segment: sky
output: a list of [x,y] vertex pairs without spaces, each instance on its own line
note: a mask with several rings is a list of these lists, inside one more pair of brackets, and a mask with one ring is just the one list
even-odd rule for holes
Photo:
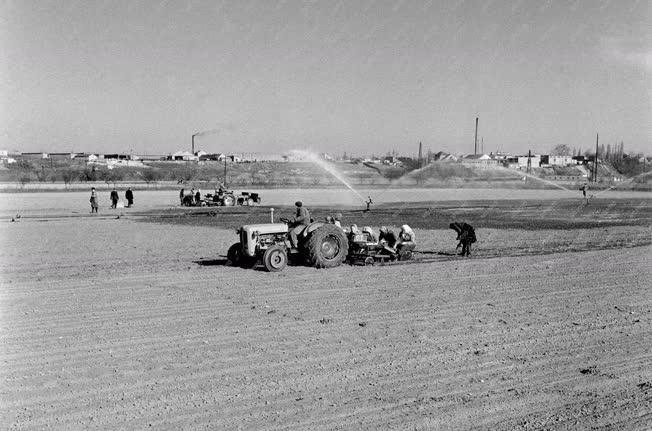
[[0,148],[12,151],[79,152],[131,152],[137,154],[161,154],[190,149],[194,133],[196,148],[211,152],[282,152],[296,148],[336,154],[416,154],[420,141],[426,150],[468,153],[474,152],[475,117],[479,118],[478,140],[484,142],[484,152],[546,152],[560,144],[586,149],[594,148],[597,132],[605,145],[624,141],[626,151],[652,153],[652,2],[645,0],[384,1],[376,0],[234,1],[0,0],[0,144]]

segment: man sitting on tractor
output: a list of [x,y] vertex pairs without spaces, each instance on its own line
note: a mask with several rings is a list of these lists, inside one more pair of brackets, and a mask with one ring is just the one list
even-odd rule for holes
[[298,235],[310,222],[310,214],[308,210],[304,207],[301,201],[297,201],[295,204],[296,208],[297,208],[295,216],[290,222],[290,227],[292,228],[289,233],[290,239],[293,247],[298,248]]

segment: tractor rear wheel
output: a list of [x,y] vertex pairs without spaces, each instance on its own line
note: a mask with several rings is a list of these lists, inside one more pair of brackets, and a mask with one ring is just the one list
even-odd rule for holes
[[348,254],[348,241],[343,231],[335,225],[329,224],[325,224],[311,233],[306,245],[309,263],[316,268],[329,268],[339,266],[346,258]]
[[273,245],[264,252],[263,259],[263,263],[266,269],[270,272],[278,272],[283,270],[287,265],[288,261],[288,257],[285,249],[281,246],[277,245]]

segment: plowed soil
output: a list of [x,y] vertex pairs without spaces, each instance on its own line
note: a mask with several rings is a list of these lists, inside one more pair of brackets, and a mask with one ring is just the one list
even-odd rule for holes
[[[440,226],[416,223],[420,263],[366,267],[346,265],[325,271],[294,265],[277,274],[225,266],[224,254],[236,237],[230,225],[257,215],[226,217],[204,213],[165,214],[156,218],[102,216],[31,219],[0,223],[0,270],[0,421],[3,429],[305,429],[649,429],[652,423],[652,253],[649,205],[636,203],[637,212],[594,210],[595,224],[578,212],[569,212],[558,222],[539,225],[522,221],[540,212],[526,206],[513,208],[521,217],[505,216],[501,226],[482,205],[452,211]],[[455,233],[445,228],[448,219],[466,215],[477,225],[478,242],[470,259],[455,256]],[[390,211],[374,220],[371,214],[346,214],[350,221],[377,226],[384,219],[406,220],[406,212],[392,219]]]

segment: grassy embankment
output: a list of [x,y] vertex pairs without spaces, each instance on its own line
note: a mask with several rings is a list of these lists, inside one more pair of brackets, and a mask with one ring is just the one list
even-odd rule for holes
[[[210,188],[221,182],[236,188],[245,187],[274,188],[283,187],[320,188],[342,186],[342,181],[318,165],[308,162],[275,162],[227,163],[225,176],[225,165],[220,162],[146,162],[143,166],[109,168],[105,165],[93,165],[74,160],[62,161],[34,160],[0,167],[0,184],[4,183],[3,191],[58,190],[74,190],[85,189],[93,185],[100,188],[129,185],[137,189],[176,189],[180,185]],[[555,188],[551,181],[558,182],[566,187],[574,187],[584,182],[583,171],[578,168],[533,168],[533,176],[542,178],[523,181],[523,172],[499,167],[484,169],[453,162],[434,162],[421,169],[414,170],[375,164],[357,164],[341,162],[329,162],[334,170],[353,186],[380,187],[447,187]],[[650,168],[644,166],[643,176],[615,184],[613,167],[600,166],[600,177],[604,180],[592,188],[607,188],[615,185],[620,188],[649,190]]]

